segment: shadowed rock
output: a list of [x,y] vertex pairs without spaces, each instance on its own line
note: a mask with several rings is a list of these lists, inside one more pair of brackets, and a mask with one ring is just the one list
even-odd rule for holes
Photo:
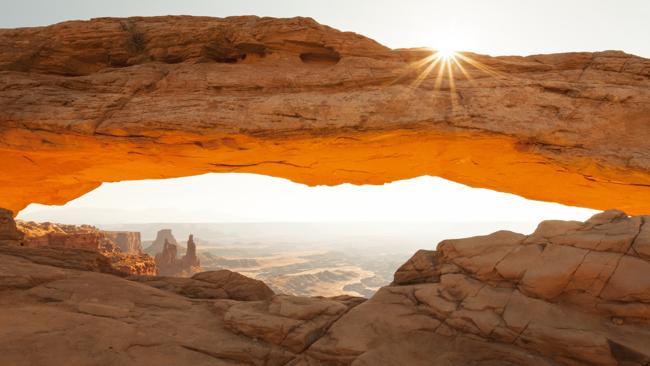
[[190,278],[170,277],[131,277],[129,279],[147,284],[151,286],[180,294],[191,298],[212,299],[229,299],[246,301],[257,300],[265,300],[273,296],[273,292],[264,282],[247,277],[235,272],[224,270],[202,272],[196,274]]
[[[583,222],[545,221],[529,236],[501,230],[490,235],[442,241],[436,251],[420,251],[397,271],[394,284],[381,289],[369,300],[344,296],[331,298],[276,295],[262,282],[228,271],[203,272],[188,278],[156,277],[121,277],[88,271],[98,268],[66,262],[67,255],[58,259],[32,248],[5,245],[0,247],[0,364],[28,364],[36,366],[56,364],[152,365],[163,364],[229,365],[234,364],[311,366],[320,365],[413,365],[417,366],[484,365],[554,366],[559,365],[647,365],[650,360],[650,263],[643,253],[648,237],[647,216],[630,217],[612,209]],[[24,352],[37,343],[41,352]]]
[[385,365],[412,360],[414,365],[484,364],[505,365],[644,365],[650,362],[650,279],[650,262],[633,248],[645,248],[647,237],[647,216],[629,217],[621,211],[611,210],[596,215],[585,222],[545,221],[529,236],[503,231],[484,236],[442,241],[436,251],[420,251],[396,272],[394,284],[381,289],[373,298],[350,311],[332,326],[327,334],[314,344],[303,357],[306,361]]
[[24,234],[16,228],[16,224],[14,220],[12,211],[6,209],[0,208],[0,245],[21,245]]

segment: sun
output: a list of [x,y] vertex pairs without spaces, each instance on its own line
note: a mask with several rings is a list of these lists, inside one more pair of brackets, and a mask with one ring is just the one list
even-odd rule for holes
[[444,47],[437,50],[437,55],[438,53],[439,57],[447,60],[451,58],[454,58],[456,54],[456,52],[452,49]]

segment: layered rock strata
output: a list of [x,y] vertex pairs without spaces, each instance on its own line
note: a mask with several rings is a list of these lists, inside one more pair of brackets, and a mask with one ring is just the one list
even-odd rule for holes
[[190,298],[217,299],[227,299],[247,301],[256,300],[266,300],[272,297],[274,293],[264,282],[247,277],[235,272],[227,270],[217,270],[198,273],[189,278],[157,276],[153,277],[149,276],[137,276],[128,278],[131,280],[141,282],[157,288],[177,293]]
[[311,185],[350,183],[377,184],[424,175],[438,176],[472,186],[513,193],[529,198],[602,209],[617,207],[635,215],[650,211],[650,155],[647,143],[650,136],[650,60],[616,51],[497,57],[463,53],[445,62],[435,62],[434,51],[423,49],[391,50],[363,36],[330,28],[307,18],[280,19],[252,17],[217,18],[179,16],[143,18],[108,18],[66,22],[46,27],[0,30],[0,185],[0,204],[17,212],[31,202],[62,204],[110,181],[187,176],[211,172],[248,172],[276,176]]
[[143,251],[141,243],[141,236],[139,232],[119,231],[103,231],[104,234],[111,240],[118,245],[120,251],[124,253],[142,253]]
[[[117,234],[102,231],[90,225],[83,225],[79,226],[49,223],[41,223],[18,221],[16,226],[24,235],[23,239],[15,244],[30,248],[51,249],[50,253],[57,250],[72,255],[81,251],[86,251],[95,253],[107,258],[115,270],[130,275],[156,275],[158,271],[154,259],[138,250],[134,242],[129,243],[124,247],[114,240],[120,236],[135,237],[139,239],[139,233]],[[130,250],[124,253],[123,249]],[[133,245],[130,249],[128,245]]]

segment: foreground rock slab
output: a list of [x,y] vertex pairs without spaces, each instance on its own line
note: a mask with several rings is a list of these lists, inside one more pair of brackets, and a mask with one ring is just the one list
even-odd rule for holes
[[0,30],[0,159],[2,166],[0,204],[17,212],[31,202],[62,204],[110,181],[187,176],[210,172],[248,172],[271,175],[311,185],[348,183],[377,184],[424,175],[438,176],[473,186],[514,193],[528,198],[602,209],[617,207],[635,215],[650,211],[650,60],[616,51],[509,57],[492,57],[467,53],[457,56],[446,71],[442,62],[433,67],[434,51],[423,49],[391,50],[363,36],[330,28],[307,18],[280,19],[252,17],[180,17],[110,18],[65,22],[47,27]]
[[650,362],[650,259],[642,252],[650,243],[647,216],[629,217],[622,212],[612,210],[596,215],[586,222],[545,221],[530,236],[504,231],[481,237],[442,241],[436,251],[420,251],[396,273],[393,285],[381,289],[373,298],[353,309],[333,325],[303,356],[302,364],[319,363],[366,365],[401,364],[405,359],[409,365],[458,365],[462,364],[511,365],[645,365]]
[[203,272],[191,278],[149,277],[124,278],[63,261],[44,261],[39,249],[0,245],[0,364],[17,365],[245,365],[366,365],[371,366],[527,365],[539,366],[572,365],[647,365],[650,361],[650,216],[628,216],[621,211],[611,210],[596,215],[585,222],[545,221],[529,236],[503,230],[486,236],[441,241],[436,250],[420,251],[396,272],[394,283],[379,290],[370,300],[346,296],[328,298],[275,295],[261,282],[227,271]]
[[[304,299],[281,296],[273,297],[265,296],[268,300],[248,303],[236,301],[190,298],[108,274],[42,265],[21,257],[0,253],[0,305],[3,310],[0,314],[0,365],[223,365],[282,365],[296,357],[295,353],[315,340],[343,312],[350,306],[357,305],[348,299]],[[285,337],[281,342],[277,336]]]

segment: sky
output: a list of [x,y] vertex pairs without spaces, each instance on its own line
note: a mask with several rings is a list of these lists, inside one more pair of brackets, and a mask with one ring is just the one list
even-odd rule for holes
[[585,220],[597,211],[565,206],[559,204],[527,200],[515,195],[473,188],[436,177],[421,177],[379,185],[354,186],[350,184],[310,187],[279,178],[243,173],[210,173],[198,176],[160,180],[151,180],[105,183],[97,189],[60,207],[32,205],[20,213],[19,218],[37,221],[53,221],[65,223],[87,223],[92,224],[166,222],[303,222],[436,221],[440,222],[505,221],[538,222],[545,219],[572,219]]
[[519,55],[574,51],[594,51],[616,49],[650,58],[650,0],[487,0],[465,1],[413,0],[272,0],[136,0],[40,0],[0,0],[0,27],[8,28],[46,25],[66,20],[111,16],[121,17],[178,14],[210,16],[253,15],[278,17],[309,16],[324,24],[346,31],[351,31],[365,35],[393,48],[414,47],[431,47],[498,55],[515,54]]
[[[644,0],[545,0],[437,1],[337,0],[319,1],[297,0],[180,1],[160,0],[102,0],[14,1],[0,0],[0,28],[40,26],[68,20],[108,16],[122,17],[179,14],[209,16],[254,15],[279,17],[308,16],[337,29],[360,33],[392,48],[425,47],[499,55],[520,55],[575,51],[596,51],[614,49],[650,58],[650,1]],[[19,218],[79,223],[94,220],[98,222],[143,222],[166,221],[180,222],[257,221],[484,220],[538,220],[549,218],[585,220],[595,211],[548,203],[528,201],[516,196],[484,190],[476,190],[437,178],[425,177],[379,186],[306,187],[281,179],[244,174],[211,174],[170,180],[106,183],[96,190],[61,207],[32,205],[19,214]]]

